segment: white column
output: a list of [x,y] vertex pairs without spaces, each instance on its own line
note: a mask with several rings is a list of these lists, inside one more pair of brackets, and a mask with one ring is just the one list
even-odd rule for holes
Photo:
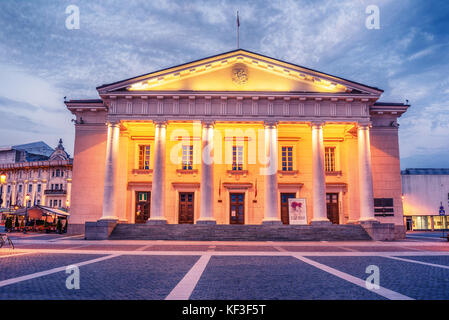
[[363,222],[366,221],[377,221],[374,216],[373,182],[372,177],[371,157],[370,146],[370,124],[359,124],[357,129],[358,137],[358,149],[359,171],[360,208],[360,217],[359,221]]
[[1,208],[5,208],[6,206],[7,196],[6,198],[7,188],[7,184],[5,183],[6,184],[2,184],[2,196],[1,194],[3,202],[2,203]]
[[66,179],[67,185],[66,201],[65,205],[68,211],[71,205],[71,189],[72,179],[70,178],[68,178]]
[[203,125],[202,135],[201,166],[200,205],[200,216],[196,223],[199,224],[216,224],[216,221],[214,217],[214,179],[213,175],[214,173],[213,144],[214,122],[204,122]]
[[155,122],[155,133],[154,156],[154,163],[152,184],[151,197],[151,206],[150,217],[147,221],[148,224],[165,224],[166,221],[164,213],[165,209],[165,152],[166,130],[166,122]]
[[267,161],[267,167],[265,173],[265,180],[264,190],[265,188],[264,215],[263,224],[281,224],[279,208],[279,198],[277,177],[278,165],[278,147],[277,126],[275,122],[265,122],[265,153]]
[[119,123],[108,123],[107,143],[106,152],[106,160],[105,169],[104,186],[103,205],[103,209],[102,216],[100,220],[110,220],[115,221],[119,219],[116,215],[116,205],[115,192],[116,176],[118,160],[119,140]]
[[321,122],[311,122],[312,134],[312,157],[313,165],[312,163],[313,171],[313,213],[312,224],[331,224],[327,217],[326,200],[326,193],[324,161],[323,123]]

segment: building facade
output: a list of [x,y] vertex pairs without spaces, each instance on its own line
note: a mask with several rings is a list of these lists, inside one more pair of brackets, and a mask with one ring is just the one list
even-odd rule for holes
[[[240,49],[226,53],[106,85],[97,88],[100,99],[66,101],[67,108],[76,116],[76,127],[71,216],[71,225],[83,225],[86,221],[109,220],[125,223],[146,223],[289,224],[288,198],[304,198],[308,224],[345,224],[373,221],[393,223],[399,233],[403,228],[397,118],[407,110],[408,105],[378,102],[382,90]],[[378,199],[391,199],[393,212],[376,214],[373,206]]]
[[[448,229],[449,223],[448,215],[449,205],[449,169],[434,169],[428,168],[424,169],[418,168],[409,168],[401,172],[402,178],[404,218],[407,230],[428,230],[430,231]],[[443,208],[445,215],[440,215],[440,207]]]
[[61,139],[58,146],[50,152],[48,156],[42,155],[41,160],[37,161],[16,161],[0,164],[0,174],[4,177],[1,182],[0,189],[1,209],[39,205],[57,208],[69,209],[70,203],[72,176],[72,167],[73,161],[65,151]]

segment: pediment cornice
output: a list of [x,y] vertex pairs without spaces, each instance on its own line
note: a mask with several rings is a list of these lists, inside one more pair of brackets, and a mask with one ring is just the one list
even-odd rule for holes
[[[212,72],[217,72],[224,69],[239,66],[241,70],[237,70],[236,77],[231,80],[239,86],[237,92],[247,92],[245,85],[247,81],[244,68],[248,69],[259,76],[263,73],[269,77],[268,81],[276,83],[276,79],[302,84],[306,88],[311,89],[314,93],[318,92],[329,93],[361,94],[379,96],[383,91],[379,89],[310,69],[240,49],[219,55],[199,60],[139,76],[96,88],[101,96],[114,93],[120,94],[133,92],[148,93],[156,91],[160,88],[177,87],[172,84],[184,81],[188,84],[193,78],[205,75]],[[207,79],[205,85],[199,87],[202,89],[193,92],[207,91]],[[255,87],[248,84],[248,88]],[[256,90],[260,92],[268,90]],[[165,88],[160,91],[167,91]],[[297,85],[292,87],[297,89]],[[183,90],[174,90],[178,92]]]

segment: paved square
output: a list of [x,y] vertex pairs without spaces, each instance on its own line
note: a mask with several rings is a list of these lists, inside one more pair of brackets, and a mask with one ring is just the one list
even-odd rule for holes
[[[180,299],[203,300],[325,300],[343,299],[347,300],[412,299],[449,299],[449,243],[435,236],[414,234],[404,241],[386,242],[365,241],[339,242],[302,242],[160,241],[122,240],[87,241],[80,236],[24,235],[12,235],[16,250],[6,247],[0,249],[0,300],[36,299],[49,300],[53,299],[88,300],[104,299],[121,300],[133,299],[146,300]],[[66,273],[66,267],[78,265],[80,289],[68,289],[65,282],[73,273]],[[379,289],[368,289],[366,281],[372,274],[371,265],[379,270]]]

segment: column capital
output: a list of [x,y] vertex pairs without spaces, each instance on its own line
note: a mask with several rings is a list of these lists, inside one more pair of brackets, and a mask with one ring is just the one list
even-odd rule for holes
[[215,121],[213,120],[203,120],[201,123],[204,129],[205,128],[211,128],[212,126],[212,129],[215,125]]
[[317,129],[321,128],[325,125],[325,121],[312,121],[311,120],[310,125],[313,130],[313,128],[317,128]]
[[360,122],[358,123],[357,124],[357,129],[360,130],[367,130],[371,128],[372,127],[372,123],[370,122]]
[[118,126],[120,125],[120,121],[108,121],[105,123],[109,128],[109,126],[114,127]]
[[166,127],[167,125],[167,121],[165,120],[153,120],[153,123],[155,127]]
[[264,121],[264,127],[267,128],[276,128],[278,124],[278,121],[272,120],[268,120]]

